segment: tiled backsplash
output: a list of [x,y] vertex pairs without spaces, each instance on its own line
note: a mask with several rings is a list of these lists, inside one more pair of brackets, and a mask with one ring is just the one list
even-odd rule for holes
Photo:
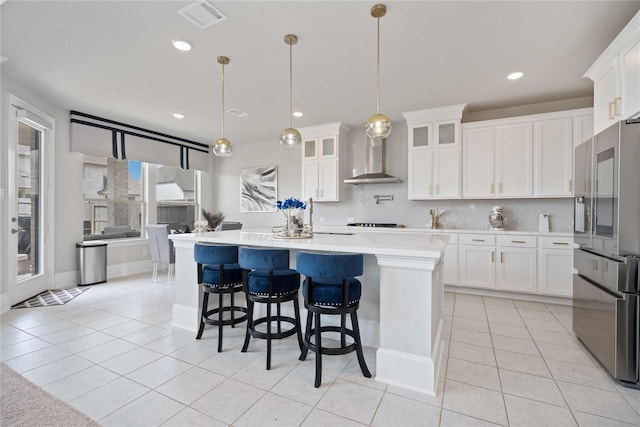
[[[520,231],[538,231],[539,214],[547,212],[550,216],[550,232],[571,232],[573,228],[573,198],[553,199],[511,199],[489,200],[453,200],[407,201],[406,184],[383,184],[381,185],[360,185],[347,187],[347,202],[335,203],[314,203],[314,224],[319,225],[345,225],[350,217],[356,222],[398,223],[410,227],[422,228],[430,225],[429,209],[448,209],[441,216],[444,222],[457,220],[456,211],[459,216],[461,224],[458,228],[465,229],[483,229],[488,226],[488,217],[492,207],[497,205],[504,208],[504,214],[508,219],[507,230]],[[393,195],[393,201],[375,203],[374,195]]]

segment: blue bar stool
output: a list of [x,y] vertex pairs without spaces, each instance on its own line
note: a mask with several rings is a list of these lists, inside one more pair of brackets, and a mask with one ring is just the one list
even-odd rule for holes
[[[322,371],[322,354],[337,355],[356,351],[359,364],[364,377],[370,378],[371,374],[366,364],[363,353],[358,323],[357,312],[361,295],[361,282],[354,277],[363,275],[363,254],[340,254],[297,252],[297,271],[307,277],[303,283],[304,304],[308,311],[305,335],[305,347],[301,353],[300,360],[305,360],[308,350],[316,352],[315,388],[319,387],[321,383]],[[341,337],[340,347],[322,347],[322,332],[339,332]],[[341,326],[321,326],[321,314],[341,315]],[[350,314],[352,329],[347,329],[346,324],[346,314]],[[347,346],[346,335],[350,336],[355,341]],[[315,328],[312,328],[312,321],[315,316]],[[311,342],[314,336],[316,341]]]
[[[299,313],[298,292],[300,285],[300,276],[295,270],[289,269],[289,251],[285,249],[272,249],[239,247],[239,264],[243,271],[243,283],[247,300],[248,318],[245,340],[242,351],[246,353],[251,337],[267,340],[267,354],[266,369],[270,371],[271,363],[271,340],[284,338],[297,333],[300,349],[304,348],[301,331]],[[295,318],[281,315],[281,302],[293,301]],[[267,303],[266,317],[253,319],[254,303]],[[256,330],[256,326],[266,322],[266,333]],[[293,325],[290,329],[282,331],[281,322],[286,322]],[[270,306],[277,303],[277,311],[276,316],[272,316]],[[276,332],[271,332],[271,324],[274,320],[277,324]]]
[[[238,264],[238,246],[205,244],[197,242],[194,247],[194,258],[197,264],[198,284],[202,284],[203,294],[202,313],[199,328],[196,339],[201,339],[205,325],[218,325],[218,352],[222,352],[223,334],[223,325],[230,325],[235,328],[235,324],[245,321],[247,317],[247,308],[235,305],[234,294],[242,291],[242,271]],[[218,294],[218,307],[208,310],[209,294]],[[230,306],[224,306],[223,300],[224,294],[230,294]],[[223,319],[223,312],[230,312],[230,319]],[[235,316],[236,312],[243,314],[239,317]]]

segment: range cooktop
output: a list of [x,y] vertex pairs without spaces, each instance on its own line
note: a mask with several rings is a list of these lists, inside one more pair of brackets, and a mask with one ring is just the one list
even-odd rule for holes
[[381,227],[394,228],[398,227],[398,224],[392,223],[350,223],[346,225],[348,226],[363,227]]

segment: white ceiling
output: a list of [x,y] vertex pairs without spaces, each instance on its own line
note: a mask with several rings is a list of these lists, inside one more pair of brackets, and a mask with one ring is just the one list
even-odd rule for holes
[[[294,119],[295,128],[337,121],[360,127],[375,111],[375,62],[376,20],[369,15],[373,1],[212,1],[229,19],[206,29],[199,29],[176,12],[192,2],[169,1],[8,1],[1,4],[1,35],[2,75],[9,75],[63,107],[173,134],[210,144],[221,135],[220,105],[221,67],[216,60],[218,54],[231,57],[225,69],[226,109],[239,108],[251,114],[244,119],[226,115],[225,136],[233,142],[277,140],[280,131],[288,126],[289,49],[282,39],[286,33],[295,33],[300,41],[293,47],[294,109],[305,112],[304,118]],[[459,1],[387,1],[387,15],[381,19],[381,111],[389,116],[397,127],[404,124],[401,112],[468,102],[468,112],[591,96],[593,83],[581,76],[640,8],[640,1],[515,1],[511,2]],[[169,42],[176,37],[193,41],[194,47],[188,54],[175,50]],[[515,69],[527,72],[520,81],[508,81],[504,76]],[[171,117],[174,111],[186,114],[181,122]]]

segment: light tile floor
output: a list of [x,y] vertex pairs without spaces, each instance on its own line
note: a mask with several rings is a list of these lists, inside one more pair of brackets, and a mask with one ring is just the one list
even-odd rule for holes
[[[224,352],[218,354],[216,328],[209,327],[198,342],[191,333],[171,328],[172,286],[152,282],[149,274],[111,280],[107,284],[95,285],[65,306],[11,310],[1,317],[1,357],[5,364],[105,426],[293,425],[314,426],[467,426],[484,425],[539,426],[611,426],[640,425],[640,391],[619,386],[603,371],[571,333],[571,307],[517,300],[449,293],[445,294],[445,358],[436,398],[385,385],[363,377],[354,354],[324,357],[323,385],[318,389],[313,388],[314,368],[313,353],[303,362],[298,361],[297,340],[293,337],[274,343],[272,371],[265,371],[265,341],[253,339],[248,353],[240,353],[245,327],[225,328]],[[375,350],[367,347],[364,355],[375,376]]]

